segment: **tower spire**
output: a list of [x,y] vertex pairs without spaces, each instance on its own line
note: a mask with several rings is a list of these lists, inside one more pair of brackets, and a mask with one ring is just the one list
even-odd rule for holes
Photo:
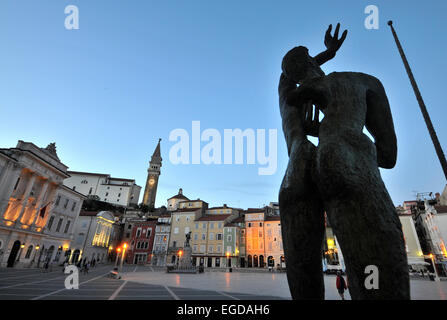
[[410,67],[400,42],[393,26],[393,22],[389,20],[388,24],[390,27],[395,41],[404,64],[407,73],[414,91],[417,100],[425,122],[431,138],[434,145],[435,149],[446,179],[447,181],[447,162],[443,151],[434,128],[422,97]]

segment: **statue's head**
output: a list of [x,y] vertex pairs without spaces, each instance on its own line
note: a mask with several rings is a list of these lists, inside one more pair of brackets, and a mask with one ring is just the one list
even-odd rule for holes
[[324,76],[324,73],[319,66],[315,60],[310,56],[306,47],[300,46],[292,49],[284,56],[282,63],[282,70],[286,77],[290,79],[299,84],[301,84],[304,80],[308,80],[314,78]]

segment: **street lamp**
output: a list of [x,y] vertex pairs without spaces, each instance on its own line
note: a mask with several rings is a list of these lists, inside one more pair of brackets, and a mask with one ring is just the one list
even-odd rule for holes
[[127,243],[124,243],[123,246],[123,251],[122,255],[120,268],[120,272],[122,272],[123,264],[124,259],[127,246]]
[[118,263],[120,252],[121,252],[121,248],[117,248],[116,250],[117,252],[116,257],[115,266],[116,268]]
[[435,279],[436,281],[440,281],[436,267],[434,259],[434,255],[431,253],[430,252],[429,256],[432,262],[434,271],[435,273],[435,277],[436,275]]
[[23,243],[20,247],[20,248],[16,262],[19,262],[20,260],[20,258],[22,251],[25,246]]
[[230,267],[230,262],[229,258],[230,256],[230,252],[227,251],[226,253],[227,261],[227,267]]

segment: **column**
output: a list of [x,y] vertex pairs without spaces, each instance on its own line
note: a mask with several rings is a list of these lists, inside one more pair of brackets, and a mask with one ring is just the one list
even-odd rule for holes
[[34,172],[31,172],[30,175],[31,175],[30,179],[27,184],[22,200],[22,204],[19,215],[16,220],[16,224],[20,221],[28,204],[29,197],[35,182],[36,178],[36,176]]
[[36,204],[34,216],[33,215],[31,225],[33,225],[34,226],[40,211],[42,205],[43,199],[49,186],[51,182],[51,181],[49,178],[44,184],[42,187],[41,191],[37,199]]
[[3,181],[0,181],[0,216],[3,218],[6,208],[9,202],[14,189],[15,184],[18,178],[21,174],[21,171],[23,167],[17,164],[11,162],[12,166],[5,168],[7,169],[3,177]]

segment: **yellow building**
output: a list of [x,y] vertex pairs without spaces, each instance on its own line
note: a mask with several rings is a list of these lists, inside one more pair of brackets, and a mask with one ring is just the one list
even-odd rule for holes
[[224,245],[224,225],[237,217],[237,213],[232,214],[221,214],[205,215],[196,219],[192,233],[192,248],[193,264],[199,266],[201,265],[207,267],[227,267],[226,255]]
[[178,260],[179,251],[183,249],[186,238],[186,234],[193,230],[195,220],[202,216],[208,205],[206,202],[199,200],[195,200],[191,201],[184,201],[179,203],[179,210],[172,212],[170,236],[167,257],[167,264],[175,264]]

